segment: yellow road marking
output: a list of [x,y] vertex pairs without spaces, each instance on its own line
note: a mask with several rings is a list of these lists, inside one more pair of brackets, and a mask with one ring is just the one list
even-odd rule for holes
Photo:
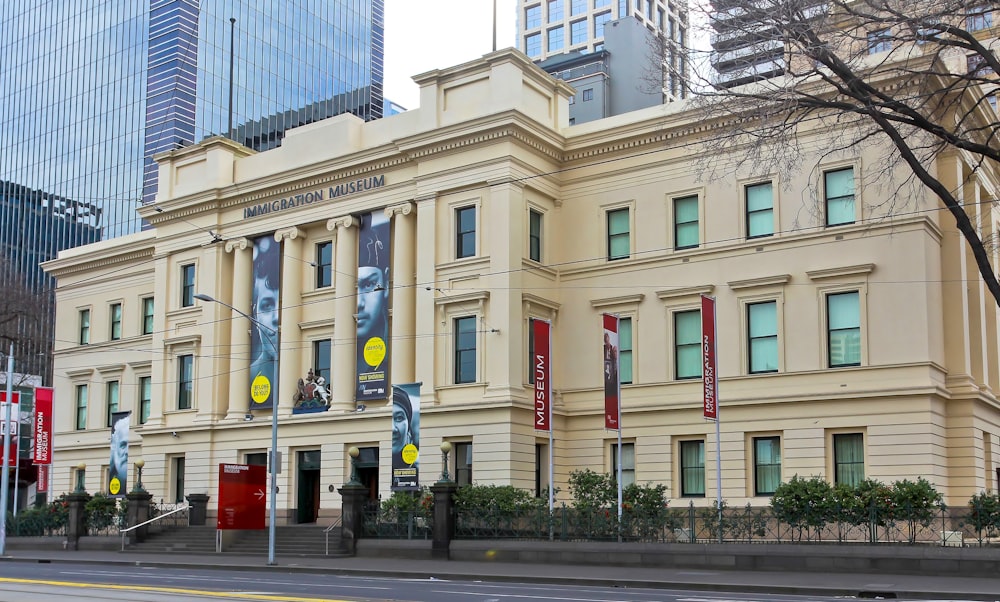
[[170,593],[194,595],[209,595],[218,597],[283,602],[352,602],[347,600],[277,595],[230,592],[223,592],[207,590],[150,586],[82,583],[47,580],[8,578],[0,578],[0,583],[10,583],[43,585],[97,589],[105,589],[162,593]]

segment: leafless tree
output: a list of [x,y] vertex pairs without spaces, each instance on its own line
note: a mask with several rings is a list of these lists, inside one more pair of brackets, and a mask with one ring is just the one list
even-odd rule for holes
[[[51,304],[51,293],[33,291],[26,285],[23,277],[6,258],[0,256],[0,282],[6,283],[0,297],[0,352],[5,358],[9,351],[10,343],[14,343],[15,371],[24,377],[34,374],[43,376],[48,355],[51,324],[49,308]],[[6,360],[0,368],[6,374]]]
[[[912,176],[907,183],[927,187],[952,215],[973,256],[988,289],[1000,306],[1000,286],[987,248],[980,236],[980,219],[990,214],[996,199],[989,199],[980,207],[964,198],[958,187],[950,187],[934,171],[933,160],[943,153],[955,153],[966,165],[970,175],[982,170],[995,174],[1000,164],[1000,134],[995,100],[1000,88],[1000,65],[996,53],[1000,4],[995,0],[714,0],[714,7],[693,8],[692,23],[706,23],[712,33],[711,63],[718,68],[695,69],[690,91],[694,103],[714,119],[726,120],[729,135],[716,138],[719,147],[740,148],[737,161],[784,172],[799,165],[802,157],[796,137],[806,127],[824,126],[837,134],[828,141],[827,152],[834,153],[862,145],[888,142],[892,152],[885,165],[904,166]],[[903,209],[895,204],[909,195],[889,195],[881,213],[890,217]],[[706,63],[704,49],[688,58],[693,64]]]

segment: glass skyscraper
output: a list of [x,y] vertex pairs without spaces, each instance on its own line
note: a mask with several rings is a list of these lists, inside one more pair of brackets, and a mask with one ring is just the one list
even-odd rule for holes
[[[384,0],[61,0],[57,2],[6,0],[0,4],[0,162],[0,253],[10,269],[0,269],[0,287],[25,286],[47,299],[53,285],[36,265],[65,248],[139,231],[136,205],[154,200],[156,188],[155,154],[202,140],[210,135],[226,135],[258,151],[277,146],[287,129],[348,111],[368,120],[382,117]],[[18,345],[17,358],[24,371],[47,375],[48,361],[48,339],[43,347]],[[17,338],[16,333],[0,331],[0,337]]]

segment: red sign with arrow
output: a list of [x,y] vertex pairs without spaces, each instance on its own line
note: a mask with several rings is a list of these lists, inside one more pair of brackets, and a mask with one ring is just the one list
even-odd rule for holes
[[243,530],[265,530],[267,478],[267,468],[262,465],[228,464],[219,464],[219,505],[217,521],[217,529],[224,530],[234,529]]

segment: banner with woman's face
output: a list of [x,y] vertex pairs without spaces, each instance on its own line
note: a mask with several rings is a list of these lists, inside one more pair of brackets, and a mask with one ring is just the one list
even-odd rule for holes
[[113,412],[111,418],[112,424],[108,487],[107,495],[114,497],[123,497],[127,492],[129,431],[131,411]]
[[279,340],[278,330],[280,319],[280,279],[281,247],[272,234],[257,237],[253,241],[253,280],[251,315],[257,323],[252,323],[250,378],[250,409],[271,409],[278,386],[277,375]]
[[390,292],[389,271],[390,244],[389,237],[389,222],[383,211],[375,211],[362,216],[359,238],[356,327],[356,373],[357,379],[356,400],[359,404],[369,400],[385,399],[388,387],[389,325],[389,296]]
[[397,385],[392,386],[392,466],[391,487],[392,491],[419,490],[419,448],[420,416],[420,383]]

